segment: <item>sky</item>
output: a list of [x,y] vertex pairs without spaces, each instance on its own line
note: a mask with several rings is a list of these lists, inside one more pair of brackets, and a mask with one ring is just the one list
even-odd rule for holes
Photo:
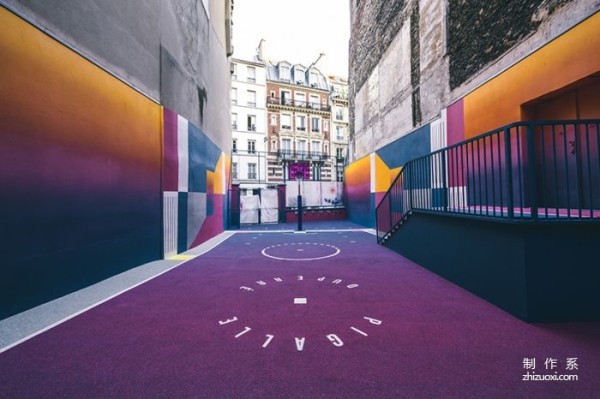
[[235,0],[233,15],[233,34],[234,58],[249,60],[253,60],[260,40],[265,39],[264,47],[266,57],[274,61],[287,60],[293,64],[298,63],[308,66],[317,59],[320,53],[326,53],[315,66],[325,75],[348,76],[348,45],[350,34],[349,0]]

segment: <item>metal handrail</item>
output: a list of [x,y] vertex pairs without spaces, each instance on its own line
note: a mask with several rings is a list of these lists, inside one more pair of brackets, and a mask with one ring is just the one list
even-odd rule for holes
[[413,211],[519,222],[600,222],[600,119],[588,120],[565,120],[516,122],[414,159],[406,163],[376,207],[376,226],[378,242],[385,241]]

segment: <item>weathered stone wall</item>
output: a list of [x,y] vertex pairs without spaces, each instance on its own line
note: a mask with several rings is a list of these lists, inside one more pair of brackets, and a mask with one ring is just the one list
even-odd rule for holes
[[450,89],[456,88],[477,73],[485,66],[493,62],[513,46],[538,28],[544,18],[550,15],[561,6],[573,0],[524,0],[516,1],[494,0],[448,0],[448,48],[450,72]]
[[600,9],[599,0],[527,0],[519,1],[487,0],[410,0],[386,2],[375,0],[350,0],[351,12],[350,68],[350,136],[353,159],[358,159],[432,121],[439,117],[442,110],[580,22]]
[[[358,158],[408,133],[414,128],[420,126],[424,119],[429,120],[438,115],[440,99],[447,96],[447,70],[444,58],[444,4],[436,0],[410,0],[402,3],[403,8],[396,8],[396,17],[388,15],[384,21],[387,25],[382,25],[374,32],[368,25],[380,11],[391,7],[390,3],[385,7],[377,2],[362,3],[352,8],[353,36],[351,43],[351,77],[350,81],[351,103],[351,139],[353,143],[353,155]],[[373,65],[370,57],[378,54],[379,61]],[[366,49],[372,49],[370,56],[361,55]],[[367,61],[362,63],[363,56]]]

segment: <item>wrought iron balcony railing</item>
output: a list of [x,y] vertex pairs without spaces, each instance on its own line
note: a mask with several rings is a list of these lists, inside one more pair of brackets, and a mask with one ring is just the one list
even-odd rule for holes
[[308,110],[313,110],[325,112],[331,112],[331,106],[327,104],[323,104],[315,102],[310,102],[285,98],[276,97],[272,97],[268,96],[267,99],[267,105],[276,105],[294,107],[303,109]]

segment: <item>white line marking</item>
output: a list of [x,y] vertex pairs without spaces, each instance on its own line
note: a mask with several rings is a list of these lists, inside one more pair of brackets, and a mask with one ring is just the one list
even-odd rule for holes
[[294,298],[294,304],[307,304],[307,299],[305,298]]
[[[312,258],[292,258],[278,257],[267,254],[266,251],[270,248],[268,247],[264,248],[261,252],[264,256],[274,259],[278,260],[297,261],[308,261],[324,259],[332,257],[338,255],[341,251],[339,248],[329,244],[325,244],[325,246],[333,248],[335,252],[331,254],[325,256]],[[292,246],[295,243],[291,243]],[[296,251],[301,251],[300,249]]]
[[[20,339],[0,349],[0,354],[45,332],[102,304],[114,298],[162,275],[194,259],[188,259],[174,265],[160,272],[116,293],[109,296],[72,314],[61,319],[43,328]],[[200,256],[212,250],[235,234],[235,232],[226,231],[213,238],[215,242],[207,247],[200,249],[203,244],[196,248],[182,253],[183,254],[192,254]],[[79,291],[75,291],[73,294]]]

